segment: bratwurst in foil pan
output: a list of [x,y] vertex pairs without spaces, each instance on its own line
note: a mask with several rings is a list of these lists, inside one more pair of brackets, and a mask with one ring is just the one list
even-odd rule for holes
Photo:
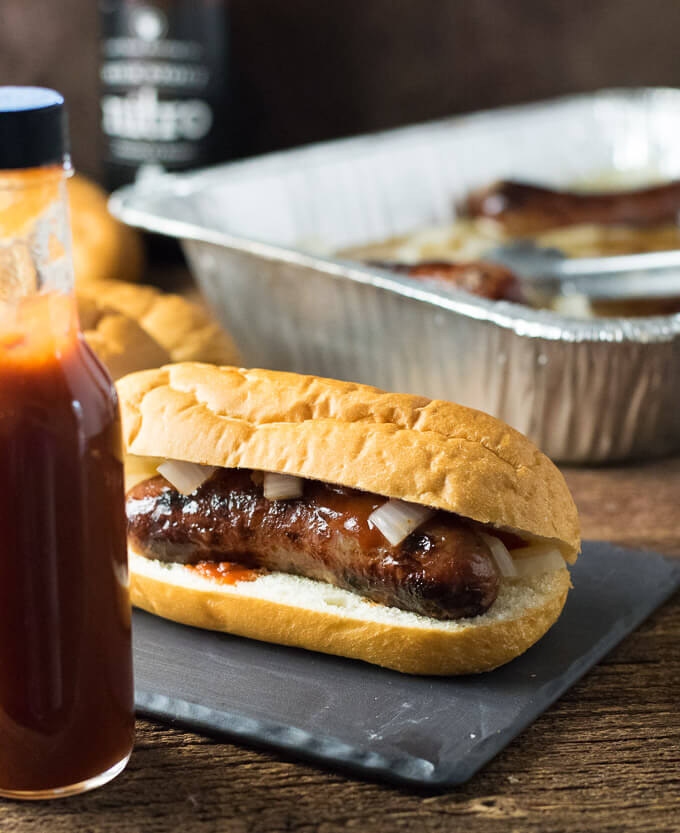
[[548,307],[567,314],[629,316],[671,314],[680,310],[680,297],[639,297],[615,300],[587,299],[583,296],[550,297],[535,291],[531,285],[523,286],[522,275],[493,262],[495,248],[514,241],[530,240],[540,249],[558,250],[567,256],[604,256],[680,248],[680,181],[637,189],[590,192],[557,189],[514,180],[502,180],[469,193],[460,208],[462,217],[449,226],[417,231],[404,237],[345,253],[371,264],[417,278],[437,281],[491,300],[508,300],[537,307]]

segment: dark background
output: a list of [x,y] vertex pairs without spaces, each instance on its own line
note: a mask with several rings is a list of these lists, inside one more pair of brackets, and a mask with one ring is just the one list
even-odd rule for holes
[[[675,0],[231,0],[234,77],[239,125],[236,140],[237,153],[244,155],[331,137],[341,136],[498,105],[607,86],[644,85],[680,85],[680,3]],[[96,0],[0,0],[0,83],[34,83],[56,87],[66,95],[70,113],[75,164],[89,174],[98,174],[97,33]]]

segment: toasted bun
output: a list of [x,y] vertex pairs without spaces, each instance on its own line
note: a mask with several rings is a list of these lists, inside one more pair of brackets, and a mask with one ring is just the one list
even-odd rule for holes
[[118,382],[123,419],[123,431],[129,454],[172,458],[232,468],[248,468],[294,474],[438,508],[533,539],[547,540],[558,546],[568,561],[574,561],[580,548],[578,514],[561,473],[528,439],[502,422],[476,410],[445,402],[408,395],[386,393],[368,386],[296,374],[185,363],[130,375]]
[[79,295],[93,300],[101,307],[116,310],[134,320],[163,348],[172,361],[199,361],[217,364],[228,364],[238,361],[238,352],[232,339],[199,305],[191,303],[178,295],[165,293],[153,287],[133,285],[119,281],[99,281],[95,284],[90,284],[79,287]]
[[141,279],[144,267],[144,253],[140,235],[137,231],[121,223],[109,213],[107,205],[107,194],[101,187],[77,174],[68,181],[68,186],[73,242],[73,258],[75,275],[78,284],[100,279],[116,279],[136,281]]
[[169,361],[170,356],[136,321],[113,309],[100,305],[95,300],[78,293],[78,303],[80,322],[87,342],[107,368],[111,376],[114,380],[133,371],[157,367]]
[[537,641],[559,617],[571,583],[566,569],[520,581],[501,582],[499,594],[491,609],[481,616],[455,621],[442,621],[370,602],[357,595],[321,582],[275,572],[233,585],[222,585],[185,566],[154,561],[130,551],[131,595],[133,604],[156,615],[189,625],[361,660],[410,674],[445,675],[475,673],[490,670],[515,658]]

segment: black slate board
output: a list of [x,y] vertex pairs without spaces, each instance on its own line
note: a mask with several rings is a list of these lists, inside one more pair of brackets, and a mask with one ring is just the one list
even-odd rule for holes
[[140,611],[134,612],[134,640],[137,708],[140,713],[211,735],[220,735],[294,752],[299,756],[390,781],[439,788],[464,783],[637,626],[680,585],[680,565],[655,554],[621,549],[602,542],[585,542],[583,554],[572,570],[573,587],[560,620],[538,644],[509,664],[488,674],[455,678],[411,677],[360,662],[199,630],[167,622]]

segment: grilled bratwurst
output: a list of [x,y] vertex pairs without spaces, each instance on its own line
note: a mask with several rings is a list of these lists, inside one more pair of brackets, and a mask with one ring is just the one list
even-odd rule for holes
[[473,217],[489,217],[501,223],[508,233],[519,236],[536,234],[546,230],[579,224],[624,225],[641,226],[677,222],[680,211],[680,181],[633,190],[596,193],[571,192],[511,180],[497,182],[469,194],[466,203],[467,213]]
[[151,559],[189,564],[232,561],[243,566],[285,572],[319,580],[356,592],[370,600],[440,619],[453,619],[481,614],[494,602],[498,591],[498,578],[488,546],[477,531],[456,515],[439,511],[397,546],[391,546],[378,529],[368,522],[369,515],[386,500],[374,494],[307,480],[303,498],[269,501],[248,470],[221,469],[192,494],[185,497],[160,476],[141,482],[127,494],[127,511],[130,543],[136,552]]

